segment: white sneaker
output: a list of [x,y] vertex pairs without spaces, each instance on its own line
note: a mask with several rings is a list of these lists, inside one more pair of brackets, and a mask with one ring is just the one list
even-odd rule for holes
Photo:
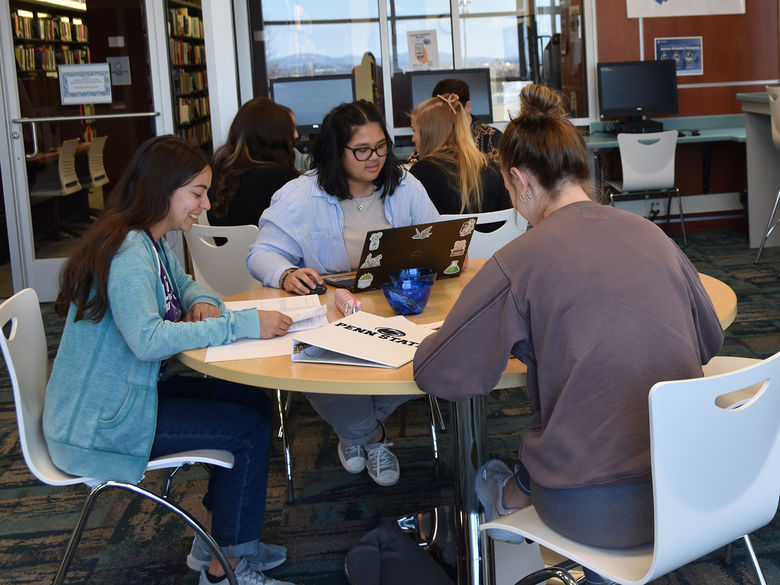
[[366,451],[362,445],[344,446],[341,441],[339,441],[338,448],[338,456],[345,470],[352,474],[362,473],[366,466]]
[[[251,568],[248,564],[245,558],[242,558],[235,569],[234,572],[238,585],[295,585],[292,583],[275,579],[266,575],[261,572]],[[229,585],[229,580],[226,576],[215,584],[209,580],[206,570],[202,569],[200,572],[199,585]]]
[[400,466],[397,458],[388,448],[394,444],[390,442],[368,443],[365,447],[367,458],[368,475],[380,486],[390,486],[394,485],[399,481],[400,475]]

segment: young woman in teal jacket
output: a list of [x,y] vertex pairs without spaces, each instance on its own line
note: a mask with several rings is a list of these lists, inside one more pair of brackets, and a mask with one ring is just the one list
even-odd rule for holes
[[[47,388],[43,426],[52,459],[65,472],[95,478],[138,483],[150,458],[185,450],[211,448],[229,450],[236,456],[233,469],[214,468],[204,502],[212,514],[212,534],[234,564],[239,583],[281,584],[257,571],[279,565],[287,558],[284,547],[259,543],[264,514],[270,440],[268,398],[260,390],[210,378],[165,375],[167,358],[185,350],[229,342],[239,338],[268,338],[285,333],[292,321],[281,313],[251,310],[232,312],[185,273],[163,237],[169,230],[189,231],[202,211],[210,208],[207,192],[212,178],[207,155],[175,136],[160,136],[146,141],[135,154],[110,199],[108,207],[83,238],[81,248],[72,255],[62,272],[56,308],[67,320]],[[200,571],[200,584],[227,582],[221,567],[196,541],[187,560],[190,567]]]

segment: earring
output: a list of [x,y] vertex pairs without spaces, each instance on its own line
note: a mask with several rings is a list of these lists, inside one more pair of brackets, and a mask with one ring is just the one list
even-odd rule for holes
[[528,190],[523,193],[522,193],[518,196],[518,200],[523,203],[529,203],[531,198],[531,194],[530,190]]

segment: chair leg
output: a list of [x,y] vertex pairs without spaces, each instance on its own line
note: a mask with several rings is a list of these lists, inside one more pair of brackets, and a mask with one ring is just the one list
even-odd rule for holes
[[754,567],[760,585],[767,585],[763,574],[754,551],[752,544],[748,535],[744,535],[743,538],[745,545]]
[[577,585],[577,580],[566,570],[560,567],[554,566],[538,570],[517,581],[516,585],[534,585],[546,582],[549,578],[556,578],[566,585]]
[[282,391],[278,388],[276,392],[280,430],[279,435],[282,441],[283,446],[285,469],[287,479],[288,493],[288,504],[294,504],[293,485],[291,455],[288,431],[286,421],[286,414],[289,409],[289,400],[285,408],[282,396]]
[[777,212],[778,206],[780,203],[780,190],[777,196],[771,213],[768,219],[767,226],[756,256],[755,264],[758,264],[767,239],[769,237],[780,220],[774,221],[775,216]]
[[62,561],[53,581],[53,585],[61,585],[72,561],[73,556],[81,538],[84,528],[98,496],[106,489],[112,487],[124,489],[145,497],[165,507],[189,524],[207,544],[220,563],[231,585],[238,585],[236,578],[227,558],[221,548],[206,530],[192,517],[182,509],[151,491],[133,484],[111,481],[105,481],[91,488],[70,538]]
[[436,426],[436,418],[435,414],[438,413],[440,423],[443,430],[444,426],[440,411],[437,403],[435,397],[428,395],[428,409],[432,443],[433,454],[434,474],[436,479],[440,478],[440,473],[438,447],[438,440]]
[[683,205],[682,207],[681,193],[679,187],[675,187],[677,195],[678,205],[681,224],[681,228],[683,239],[684,247],[687,247],[688,243],[687,237],[684,220]]

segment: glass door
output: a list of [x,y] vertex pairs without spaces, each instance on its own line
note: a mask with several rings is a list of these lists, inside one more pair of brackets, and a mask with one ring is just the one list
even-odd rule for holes
[[137,147],[149,137],[172,130],[166,15],[159,2],[151,0],[0,0],[0,83],[2,87],[0,118],[7,135],[0,137],[0,157],[13,291],[32,286],[42,301],[52,301],[57,295],[59,273],[65,260],[79,242],[79,238],[102,209],[109,194]]

